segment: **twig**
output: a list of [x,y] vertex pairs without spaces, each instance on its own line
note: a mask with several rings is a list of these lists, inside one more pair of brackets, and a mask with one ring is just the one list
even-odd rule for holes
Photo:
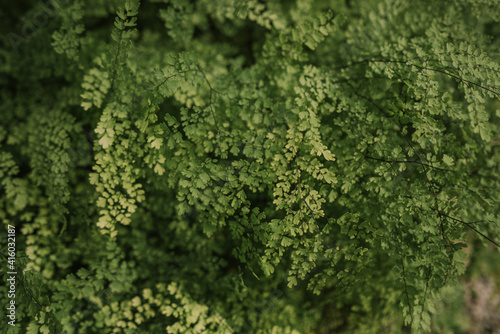
[[204,77],[209,87],[210,91],[210,95],[209,99],[210,99],[209,103],[209,107],[214,121],[217,133],[217,140],[218,146],[222,159],[225,161],[220,142],[220,131],[213,107],[212,99],[214,90],[206,75],[200,66],[198,64],[198,68],[200,72]]
[[366,159],[375,160],[388,163],[412,163],[417,164],[435,169],[442,171],[446,171],[455,172],[454,170],[443,168],[438,167],[424,163],[420,161],[415,161],[397,160],[391,161],[379,158],[372,157],[368,156],[365,156]]
[[450,219],[454,221],[459,222],[465,225],[483,237],[496,246],[500,248],[500,244],[499,244],[481,232],[476,229],[472,224],[478,222],[465,222],[457,218],[453,217],[450,216],[436,209],[433,209],[436,211],[441,215]]

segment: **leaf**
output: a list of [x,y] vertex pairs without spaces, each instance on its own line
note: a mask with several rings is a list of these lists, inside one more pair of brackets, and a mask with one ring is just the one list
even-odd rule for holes
[[331,161],[335,161],[334,155],[328,150],[324,150],[323,153],[324,156],[326,160]]
[[292,288],[296,286],[297,284],[297,280],[295,276],[290,276],[289,275],[288,280],[289,281],[287,285],[289,288]]
[[164,141],[160,138],[156,138],[155,140],[151,142],[151,147],[153,148],[160,149],[163,142]]
[[81,107],[85,110],[87,111],[88,110],[92,107],[93,104],[89,101],[82,101],[81,103]]
[[39,325],[34,322],[30,322],[27,329],[27,334],[38,334],[39,332]]
[[443,161],[446,165],[451,166],[452,166],[454,161],[453,158],[449,157],[448,155],[444,154],[443,157]]
[[99,140],[99,144],[105,149],[112,145],[113,141],[113,138],[111,138],[106,134]]
[[206,184],[210,181],[210,177],[207,173],[203,172],[199,174],[199,178],[201,179],[204,184]]
[[165,171],[165,169],[160,164],[156,164],[154,168],[154,172],[158,174],[159,175],[163,175]]
[[270,263],[266,262],[262,262],[261,264],[263,271],[266,276],[270,276],[274,271],[274,267]]
[[324,176],[324,180],[328,183],[330,184],[333,183],[337,183],[337,180],[334,174],[330,171],[328,171]]
[[90,272],[85,268],[80,268],[77,273],[78,276],[82,279],[86,279],[90,274]]

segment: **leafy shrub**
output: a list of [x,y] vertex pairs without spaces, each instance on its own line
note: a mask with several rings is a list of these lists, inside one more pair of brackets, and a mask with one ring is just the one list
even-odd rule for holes
[[[462,0],[432,1],[384,0],[380,1],[300,0],[295,1],[221,0],[212,1],[60,0],[12,2],[2,5],[0,27],[4,38],[1,51],[0,218],[16,228],[17,270],[16,327],[6,325],[11,333],[373,333],[428,332],[438,304],[465,271],[467,236],[498,246],[499,226],[499,31],[500,7],[496,1]],[[0,292],[1,305],[9,303],[6,285]]]

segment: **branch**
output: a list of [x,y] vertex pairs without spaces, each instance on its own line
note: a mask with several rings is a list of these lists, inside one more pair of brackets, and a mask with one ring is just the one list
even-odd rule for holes
[[123,35],[124,30],[121,30],[118,42],[118,46],[114,59],[113,65],[113,69],[112,78],[110,86],[110,91],[113,90],[116,77],[117,67],[118,57],[120,52]]
[[474,82],[460,77],[456,75],[446,71],[439,69],[426,67],[414,64],[404,60],[380,59],[369,59],[365,60],[351,63],[350,64],[334,68],[334,72],[335,71],[357,65],[371,63],[397,63],[406,65],[418,68],[422,70],[428,70],[436,72],[442,73],[448,76],[459,80],[465,83],[473,85],[483,89],[492,93],[500,97],[500,93],[485,86],[479,83]]
[[217,133],[217,141],[219,150],[222,158],[225,162],[225,159],[222,152],[220,141],[220,132],[218,124],[213,107],[212,100],[212,98],[214,90],[202,68],[198,65],[198,68],[200,72],[203,76],[209,87],[210,91],[210,95],[209,99],[210,99],[209,103],[209,107],[211,111],[212,117],[213,117]]
[[488,91],[500,97],[500,93],[493,90],[480,84],[467,80],[448,72],[443,70],[424,67],[414,64],[408,63],[408,65],[416,67],[420,69],[424,69],[429,70],[436,72],[442,73],[466,83],[471,84]]
[[371,157],[369,156],[365,156],[366,160],[367,159],[375,160],[388,163],[413,163],[432,168],[442,171],[446,171],[455,172],[454,170],[443,168],[438,167],[431,165],[418,161],[413,161],[397,160],[391,161],[378,158]]
[[435,210],[441,215],[448,218],[452,220],[463,224],[473,230],[487,240],[496,246],[500,248],[500,244],[499,244],[481,232],[476,229],[472,224],[479,222],[480,221],[472,222],[465,222],[457,218],[449,216],[450,215],[445,214],[438,210],[434,209]]
[[156,88],[148,89],[149,90],[158,90],[159,88],[160,87],[170,79],[180,74],[186,73],[192,71],[190,70],[186,70],[184,71],[180,71],[170,76],[165,78],[162,82],[155,87]]
[[313,211],[309,204],[305,199],[303,201],[307,206],[309,209],[311,213],[316,226],[317,232],[320,237],[321,237],[324,244],[327,248],[327,249],[331,249],[331,247],[326,241],[324,238],[323,233],[320,231],[319,226],[316,219]]

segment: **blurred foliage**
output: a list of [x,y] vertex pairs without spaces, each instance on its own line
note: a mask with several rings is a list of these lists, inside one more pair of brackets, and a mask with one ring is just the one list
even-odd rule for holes
[[[0,217],[5,232],[9,224],[16,228],[16,327],[1,323],[7,333],[454,333],[489,330],[485,321],[481,328],[473,322],[480,318],[494,324],[499,271],[500,63],[499,0],[406,1],[402,0],[149,0],[14,1],[0,5],[0,184]],[[2,239],[2,280],[7,280],[7,250]],[[0,303],[8,305],[7,286],[0,286]],[[491,312],[484,316],[477,312],[484,304]],[[478,298],[486,290],[493,299]]]

